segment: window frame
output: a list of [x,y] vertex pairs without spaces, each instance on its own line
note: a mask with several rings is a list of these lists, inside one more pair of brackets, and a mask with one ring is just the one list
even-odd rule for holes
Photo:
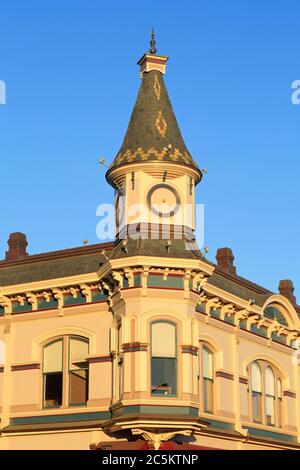
[[[282,377],[276,368],[272,364],[265,360],[258,359],[251,362],[248,367],[248,373],[249,385],[248,389],[249,405],[249,416],[252,422],[256,424],[261,425],[272,428],[283,428],[283,420],[282,393],[281,391],[281,398],[279,395],[279,382],[282,391]],[[255,363],[259,368],[261,376],[261,422],[254,421],[253,410],[253,399],[252,376],[252,367]],[[267,392],[266,379],[266,372],[268,368],[272,371],[274,379],[274,396],[266,393]],[[273,398],[274,414],[274,424],[268,423],[267,418],[267,398]]]
[[[89,398],[89,365],[87,360],[87,393],[86,402],[78,403],[71,403],[71,398],[70,375],[71,372],[69,360],[70,360],[70,356],[71,340],[74,339],[80,340],[84,342],[88,345],[88,355],[90,351],[90,339],[86,337],[79,335],[73,334],[69,334],[71,335],[66,335],[54,337],[49,340],[42,345],[42,399],[41,401],[42,405],[42,409],[58,409],[82,406],[86,406]],[[44,352],[46,347],[58,341],[62,341],[62,394],[61,405],[53,406],[47,406],[45,403],[45,377],[47,373],[44,372]]]
[[[201,412],[208,414],[215,414],[215,352],[211,345],[204,342],[200,342],[199,367],[199,379],[200,385],[198,388],[199,400],[200,408]],[[204,380],[210,380],[212,384],[212,411],[207,411],[207,408],[205,407],[204,394],[203,392],[204,388]],[[204,349],[210,353],[212,357],[212,379],[205,377],[204,378],[203,361],[203,351]]]
[[[156,398],[163,398],[178,397],[178,368],[178,327],[177,323],[169,320],[161,319],[157,319],[150,322],[150,396]],[[174,327],[175,341],[175,357],[170,357],[169,359],[175,359],[175,393],[166,394],[159,395],[161,394],[154,394],[152,390],[152,358],[153,360],[152,349],[153,343],[152,339],[153,335],[152,330],[153,324],[163,323],[172,325]]]

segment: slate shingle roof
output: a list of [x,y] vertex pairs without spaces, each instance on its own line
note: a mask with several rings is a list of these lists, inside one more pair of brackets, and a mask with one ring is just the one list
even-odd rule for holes
[[163,78],[162,74],[155,70],[153,70],[144,74],[138,95],[122,145],[107,174],[108,179],[111,170],[117,167],[136,162],[147,162],[151,161],[170,162],[187,166],[192,167],[199,172],[199,180],[201,177],[201,173],[197,165],[194,161],[183,140],[168,94]]

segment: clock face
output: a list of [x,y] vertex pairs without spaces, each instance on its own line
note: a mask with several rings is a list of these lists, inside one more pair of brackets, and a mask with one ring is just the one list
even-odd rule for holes
[[115,203],[115,218],[116,226],[118,227],[122,226],[124,222],[125,212],[125,195],[123,190],[120,190],[116,192]]
[[172,187],[166,184],[158,184],[153,187],[150,190],[147,197],[148,206],[154,214],[160,217],[171,217],[178,211],[180,203],[180,198],[178,192]]

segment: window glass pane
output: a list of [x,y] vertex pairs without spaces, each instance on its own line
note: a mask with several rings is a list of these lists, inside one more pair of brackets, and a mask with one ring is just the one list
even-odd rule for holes
[[213,413],[213,381],[210,379],[204,378],[203,381],[203,406],[204,412],[211,413]]
[[252,393],[252,407],[253,421],[257,423],[261,423],[262,419],[262,394],[254,391]]
[[252,387],[252,391],[259,392],[261,393],[262,389],[261,378],[261,372],[259,367],[257,363],[253,363],[251,367],[251,377]]
[[275,416],[274,407],[275,399],[273,396],[267,395],[266,396],[266,417],[267,425],[274,425],[275,423]]
[[206,378],[213,379],[213,354],[205,347],[203,347],[202,350],[202,365],[203,377]]
[[277,383],[278,389],[277,394],[278,392],[278,398],[282,398],[282,384],[280,379],[278,379]]
[[52,372],[58,372],[62,371],[62,354],[63,342],[61,338],[60,340],[53,342],[49,344],[44,347],[44,360],[43,369],[45,373]]
[[169,323],[164,322],[152,323],[152,357],[159,357],[176,358],[176,326]]
[[274,374],[271,368],[272,367],[267,367],[265,373],[265,391],[266,395],[276,396],[275,395],[275,379]]
[[49,407],[53,407],[62,405],[62,372],[57,373],[50,373],[44,374],[44,406]]
[[151,361],[151,393],[154,395],[176,395],[176,358],[158,358],[154,357]]
[[70,405],[81,404],[86,404],[88,397],[88,370],[84,369],[80,370],[75,370],[70,372]]
[[278,400],[278,426],[281,427],[282,425],[282,400],[280,397]]
[[89,345],[87,340],[76,338],[70,338],[70,358],[69,369],[72,370],[79,369],[83,368],[87,366],[86,360],[88,355],[89,349]]

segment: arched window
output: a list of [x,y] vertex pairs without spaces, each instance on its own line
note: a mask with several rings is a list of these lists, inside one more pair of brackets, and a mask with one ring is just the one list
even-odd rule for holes
[[278,412],[278,426],[281,427],[282,425],[282,382],[280,378],[278,378],[277,381],[277,388],[278,406],[277,405]]
[[177,391],[177,348],[176,327],[174,324],[164,321],[151,323],[151,394],[154,395],[165,396],[176,395]]
[[89,343],[87,339],[77,336],[71,337],[63,337],[52,341],[44,346],[43,351],[43,407],[59,407],[63,405],[69,406],[74,405],[85,405],[88,399],[88,366],[87,357],[89,353]]
[[272,305],[265,308],[264,312],[264,316],[272,320],[276,320],[281,324],[285,326],[288,326],[288,322],[285,316],[280,309],[276,306],[274,306]]
[[252,407],[253,421],[257,423],[261,423],[262,419],[262,384],[261,373],[259,365],[255,361],[251,367],[251,373],[252,395]]
[[61,406],[62,402],[62,392],[63,370],[63,339],[59,339],[48,344],[44,348],[43,366],[43,370],[44,398],[44,407],[56,407]]
[[270,366],[268,366],[265,370],[265,397],[266,419],[266,424],[274,426],[275,424],[275,379],[274,374]]
[[280,427],[282,424],[282,383],[278,373],[265,361],[259,361],[261,360],[253,362],[250,366],[250,383],[252,420],[255,422],[270,426],[275,426]]
[[202,389],[202,397],[203,411],[207,413],[213,413],[213,396],[214,374],[213,354],[206,346],[202,346],[201,357],[201,367]]

